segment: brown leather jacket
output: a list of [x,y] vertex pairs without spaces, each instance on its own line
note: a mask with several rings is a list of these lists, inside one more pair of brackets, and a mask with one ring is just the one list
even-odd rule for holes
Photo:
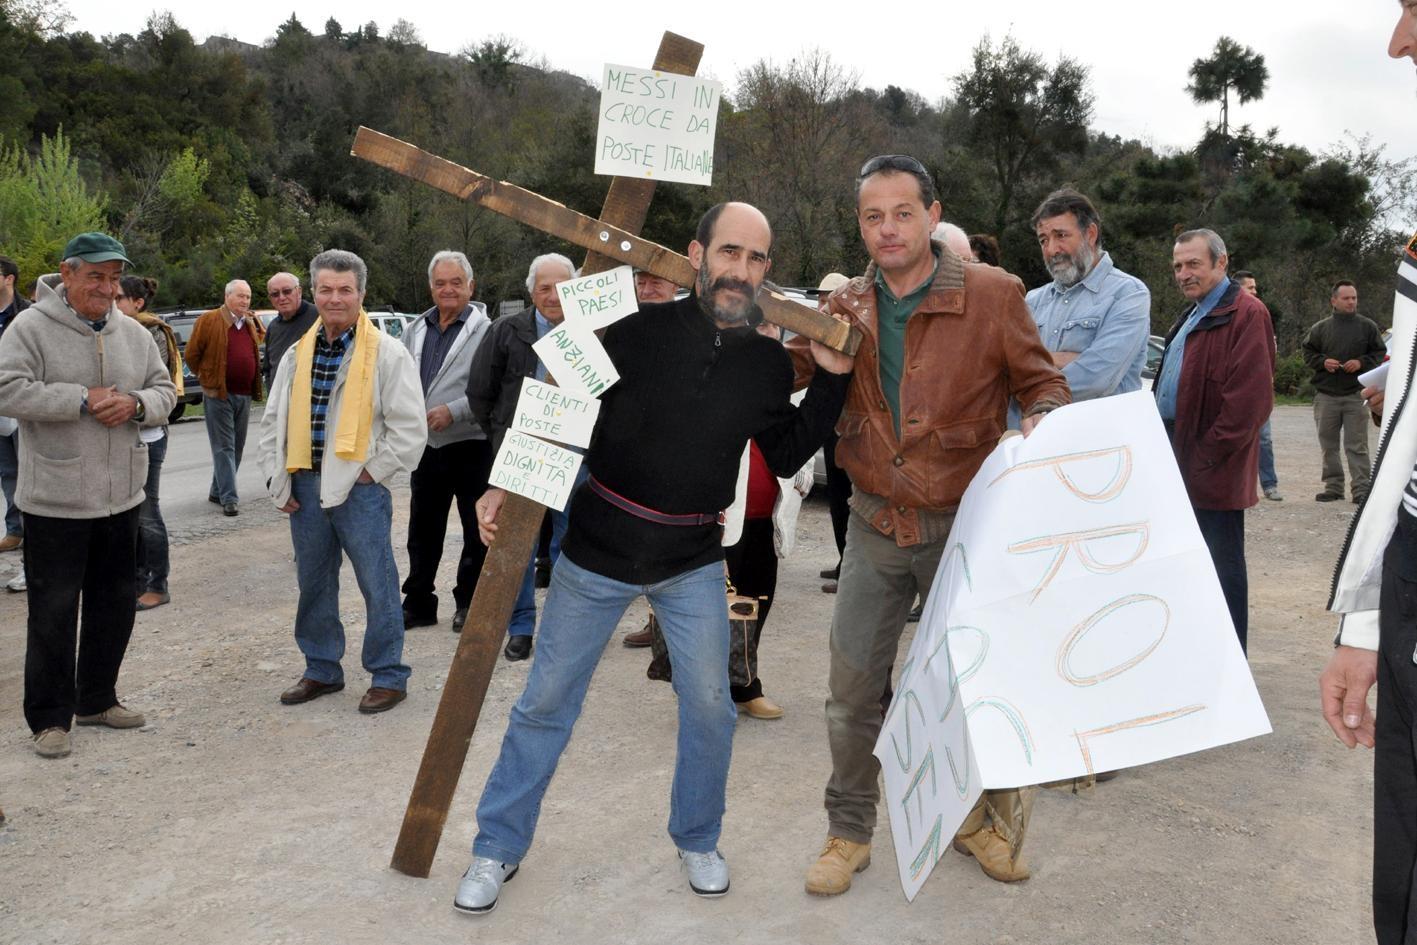
[[[953,513],[970,482],[1005,430],[1009,398],[1017,397],[1025,416],[1071,402],[1067,381],[1055,367],[1026,306],[1021,280],[999,268],[965,262],[939,243],[934,244],[939,260],[934,283],[907,323],[905,368],[900,393],[902,435],[898,440],[880,381],[874,265],[830,294],[827,311],[848,318],[863,334],[838,432],[835,460],[849,475],[856,491],[852,506],[902,547],[943,538],[949,522],[938,513]],[[805,337],[789,343],[800,384],[814,368]]]
[[[195,323],[186,346],[184,357],[191,370],[198,378],[205,395],[219,399],[227,399],[226,372],[228,330],[231,324],[225,305],[200,316]],[[265,335],[263,327],[255,316],[249,314],[244,318],[246,333],[253,347],[257,369],[252,391],[253,400],[262,398],[262,378],[260,368],[260,347]]]

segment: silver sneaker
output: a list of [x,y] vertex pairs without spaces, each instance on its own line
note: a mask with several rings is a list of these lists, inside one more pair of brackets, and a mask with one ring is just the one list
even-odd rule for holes
[[487,858],[475,856],[463,877],[454,900],[455,910],[470,914],[485,914],[495,909],[502,884],[509,881],[517,874],[519,864],[509,865]]
[[725,895],[729,888],[729,871],[725,860],[718,850],[707,853],[697,853],[679,850],[681,864],[693,893],[702,897],[717,897]]

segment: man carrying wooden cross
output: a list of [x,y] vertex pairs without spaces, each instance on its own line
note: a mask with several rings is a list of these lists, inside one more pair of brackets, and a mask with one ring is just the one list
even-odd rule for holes
[[[694,294],[678,302],[650,305],[609,327],[603,343],[622,379],[604,395],[598,427],[586,459],[591,476],[577,497],[544,608],[538,649],[525,690],[513,708],[500,754],[481,796],[473,858],[454,899],[457,910],[480,915],[494,909],[502,884],[514,876],[531,843],[542,798],[578,716],[595,666],[626,606],[643,594],[657,613],[670,652],[679,707],[678,748],[668,827],[694,894],[718,897],[729,890],[728,868],[718,849],[735,717],[728,678],[729,639],[718,512],[732,503],[740,455],[752,437],[777,475],[792,475],[822,444],[841,411],[853,359],[813,342],[810,351],[819,369],[800,408],[791,407],[792,367],[782,347],[752,330],[753,304],[770,265],[771,229],[764,215],[746,203],[717,205],[704,215],[687,255],[696,274]],[[494,488],[479,503],[479,524],[485,541],[492,541],[504,493]]]

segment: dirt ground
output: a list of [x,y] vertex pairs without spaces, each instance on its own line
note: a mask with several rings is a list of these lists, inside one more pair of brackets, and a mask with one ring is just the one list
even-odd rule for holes
[[[823,716],[831,597],[821,592],[818,571],[835,563],[825,503],[813,498],[803,510],[797,554],[785,561],[760,656],[766,689],[788,712],[780,722],[739,721],[722,846],[732,871],[732,892],[718,901],[689,894],[665,830],[676,731],[670,688],[644,679],[646,652],[607,647],[577,731],[546,798],[535,846],[495,912],[478,920],[454,913],[450,903],[474,833],[473,810],[529,664],[499,662],[431,878],[406,878],[387,865],[454,644],[446,626],[409,632],[405,659],[414,669],[408,702],[390,713],[366,718],[354,709],[368,681],[357,664],[363,606],[346,568],[347,690],[304,706],[282,707],[276,695],[300,676],[301,660],[291,636],[296,592],[288,532],[275,513],[244,515],[227,530],[174,549],[173,605],[140,615],[119,685],[124,702],[147,713],[148,726],[136,731],[76,729],[72,756],[55,762],[34,756],[21,712],[25,597],[0,597],[0,855],[0,943],[207,943],[700,942],[833,943],[1370,943],[1371,758],[1340,746],[1318,715],[1315,677],[1328,655],[1334,620],[1323,612],[1332,566],[1353,506],[1317,503],[1319,456],[1308,408],[1281,407],[1273,421],[1284,502],[1262,501],[1247,517],[1251,597],[1250,662],[1276,731],[1260,739],[1131,771],[1091,792],[1041,791],[1027,845],[1034,878],[1015,887],[996,884],[958,854],[947,853],[913,905],[900,893],[884,813],[872,865],[843,897],[820,901],[803,893],[802,876],[825,835],[822,792],[830,768]],[[396,541],[403,543],[407,489],[396,493]],[[620,632],[640,626],[641,604],[628,614]],[[0,560],[0,581],[18,561]]]

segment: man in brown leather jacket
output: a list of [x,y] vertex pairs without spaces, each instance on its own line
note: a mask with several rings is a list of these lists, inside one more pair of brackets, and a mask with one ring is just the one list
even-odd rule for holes
[[[1010,396],[1021,404],[1026,435],[1048,410],[1070,402],[1068,387],[1040,340],[1018,279],[998,268],[968,263],[929,236],[941,214],[930,175],[917,160],[903,155],[885,155],[866,162],[857,180],[858,224],[873,265],[830,295],[827,310],[850,320],[864,335],[838,431],[836,459],[855,485],[833,625],[827,722],[834,769],[824,795],[830,830],[824,851],[807,873],[808,893],[835,895],[850,888],[851,876],[868,866],[876,818],[879,765],[872,751],[883,721],[879,699],[887,684],[907,616],[916,595],[927,596],[963,492],[1004,431]],[[1008,838],[1009,813],[995,818],[1000,828],[986,824],[984,800],[956,844],[977,857],[991,877],[1020,880],[1028,875],[1017,858],[1022,831]],[[811,372],[805,345],[793,350],[799,375]]]

